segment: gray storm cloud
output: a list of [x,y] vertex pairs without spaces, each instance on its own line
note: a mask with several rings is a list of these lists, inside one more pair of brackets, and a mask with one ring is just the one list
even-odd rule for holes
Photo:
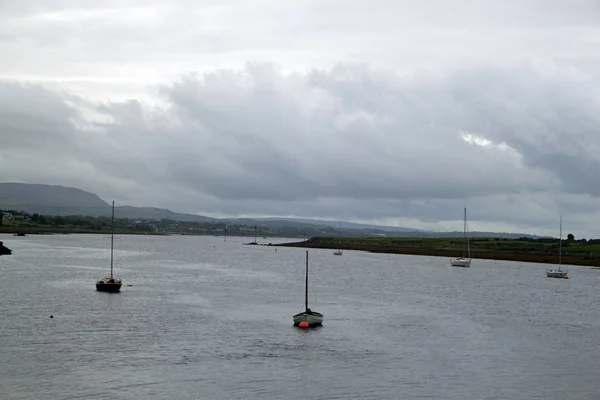
[[547,208],[528,206],[534,212],[511,214],[510,206],[519,195],[519,210],[543,196],[580,195],[597,196],[598,142],[598,98],[593,82],[554,68],[550,73],[525,64],[511,68],[491,66],[439,75],[398,76],[359,65],[339,65],[332,69],[286,74],[269,64],[251,64],[242,70],[219,70],[203,75],[188,75],[158,90],[165,107],[150,106],[138,101],[95,104],[34,85],[3,82],[0,86],[0,126],[3,138],[0,178],[71,184],[96,192],[125,190],[138,187],[144,190],[126,195],[129,202],[167,206],[190,212],[245,214],[326,215],[343,214],[350,218],[414,218],[424,221],[445,220],[465,203],[479,204],[473,215],[493,221],[539,222],[539,213],[547,217]]

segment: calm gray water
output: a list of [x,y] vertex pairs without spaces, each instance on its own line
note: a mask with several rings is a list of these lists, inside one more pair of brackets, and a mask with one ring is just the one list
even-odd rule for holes
[[292,315],[303,310],[304,249],[240,245],[249,239],[205,237],[122,236],[115,239],[115,269],[126,285],[119,295],[95,292],[94,281],[108,272],[109,238],[101,235],[68,235],[17,237],[0,235],[14,255],[0,258],[0,399],[305,399],[600,399],[600,271],[584,267],[570,267],[571,280],[545,279],[546,265],[476,260],[471,269],[453,268],[445,258],[346,252],[339,258],[329,250],[310,250],[312,281],[311,307],[326,316],[323,328],[305,332],[292,326]]

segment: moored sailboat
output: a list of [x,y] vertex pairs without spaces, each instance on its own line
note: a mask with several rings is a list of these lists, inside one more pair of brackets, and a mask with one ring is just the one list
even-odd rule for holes
[[309,278],[308,255],[308,251],[306,251],[306,261],[305,284],[305,311],[297,314],[293,316],[294,326],[305,327],[312,327],[321,326],[324,318],[323,314],[311,310],[308,306],[308,294]]
[[[339,239],[338,242],[338,249],[333,252],[334,255],[342,256],[343,254],[343,252],[341,248],[340,249],[341,244]],[[340,220],[339,227],[339,234],[341,237],[341,222]]]
[[467,236],[467,210],[465,206],[464,212],[463,235],[463,240],[464,244],[463,251],[463,256],[452,260],[450,265],[457,267],[464,267],[469,268],[471,263],[470,246],[469,240]]
[[111,231],[111,238],[110,261],[110,276],[105,278],[99,279],[96,283],[96,287],[97,291],[113,293],[117,293],[121,290],[122,283],[121,279],[116,279],[113,274],[113,267],[114,239],[114,200],[112,203]]
[[560,218],[560,222],[559,245],[559,264],[557,269],[550,269],[546,271],[546,276],[552,278],[568,279],[568,270],[562,268],[562,215]]

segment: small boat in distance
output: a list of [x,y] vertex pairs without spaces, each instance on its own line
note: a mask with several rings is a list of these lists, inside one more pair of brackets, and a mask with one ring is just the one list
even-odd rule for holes
[[560,218],[560,222],[559,245],[559,265],[557,269],[550,269],[546,271],[546,276],[550,278],[568,279],[568,270],[562,268],[562,215]]
[[[334,255],[341,256],[343,255],[343,252],[341,248],[340,249],[341,243],[338,239],[338,250],[335,250],[333,253]],[[341,222],[340,220],[339,227],[339,234],[341,237]]]
[[120,292],[121,287],[122,283],[121,279],[115,279],[113,273],[113,260],[114,238],[114,200],[112,203],[111,234],[111,238],[110,261],[110,277],[99,279],[96,283],[96,287],[97,291],[103,292],[116,293]]
[[471,263],[470,246],[469,240],[467,236],[467,210],[465,206],[464,212],[463,235],[464,244],[463,251],[463,256],[452,260],[450,265],[457,267],[464,267],[469,268]]
[[308,287],[309,279],[308,256],[308,251],[306,251],[306,262],[305,285],[305,311],[297,314],[293,316],[294,326],[299,327],[306,327],[310,328],[312,327],[321,326],[324,318],[323,314],[313,311],[308,307]]

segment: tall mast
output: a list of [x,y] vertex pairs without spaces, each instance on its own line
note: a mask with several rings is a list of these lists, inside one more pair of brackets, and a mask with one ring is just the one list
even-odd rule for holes
[[562,216],[560,216],[560,226],[559,245],[559,269],[561,268],[562,260]]
[[307,312],[308,308],[308,286],[309,278],[308,259],[308,251],[306,251],[306,268],[305,295],[305,309]]
[[338,241],[338,250],[341,251],[341,219],[339,222],[339,235],[340,239]]
[[466,233],[468,230],[468,226],[466,214],[466,207],[465,209],[465,235],[467,247],[467,256],[470,260],[471,256],[470,251],[470,243],[468,235]]
[[464,209],[463,228],[463,249],[464,257],[467,257],[467,252],[466,233],[466,206]]
[[110,266],[111,270],[110,274],[111,280],[113,277],[113,255],[114,235],[114,201],[113,199],[112,206],[111,229],[111,243]]

